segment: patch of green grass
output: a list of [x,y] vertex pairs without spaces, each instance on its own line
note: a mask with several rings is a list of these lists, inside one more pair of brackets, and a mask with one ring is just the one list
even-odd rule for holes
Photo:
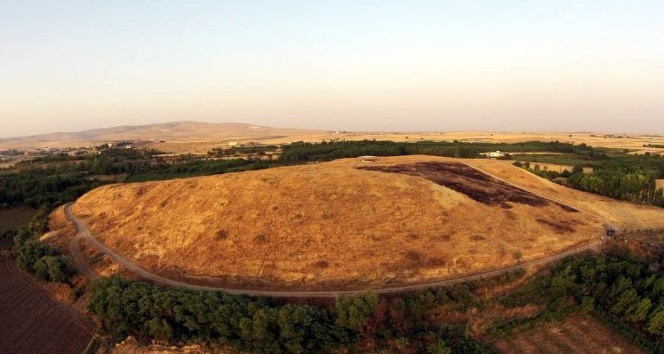
[[27,226],[33,216],[37,214],[37,209],[35,209],[24,207],[12,207],[14,208],[0,209],[0,234],[6,231],[24,226]]
[[596,162],[578,155],[574,154],[512,154],[512,159],[520,161],[526,161],[531,163],[531,168],[534,163],[541,163],[561,165],[568,165],[575,166],[573,165],[594,166]]

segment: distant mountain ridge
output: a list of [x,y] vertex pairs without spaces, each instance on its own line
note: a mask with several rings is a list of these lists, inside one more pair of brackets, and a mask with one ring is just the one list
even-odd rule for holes
[[34,146],[52,143],[87,144],[121,140],[139,140],[143,141],[156,140],[178,141],[187,140],[221,140],[225,139],[279,136],[299,134],[318,131],[312,130],[289,128],[277,128],[241,123],[215,123],[188,121],[179,121],[174,122],[131,126],[122,126],[94,129],[76,132],[61,132],[21,137],[0,138],[0,145]]

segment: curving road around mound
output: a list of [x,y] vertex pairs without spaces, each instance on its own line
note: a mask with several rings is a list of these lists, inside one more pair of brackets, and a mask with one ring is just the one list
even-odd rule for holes
[[111,250],[92,236],[84,221],[75,216],[71,210],[72,202],[65,205],[64,211],[68,219],[75,224],[78,233],[70,243],[70,251],[74,259],[75,265],[80,272],[91,278],[99,277],[85,259],[80,248],[80,241],[85,240],[119,264],[141,277],[160,284],[194,290],[222,291],[231,294],[240,295],[294,298],[333,298],[345,295],[355,295],[370,292],[381,294],[403,292],[441,286],[447,286],[460,283],[494,277],[515,270],[530,266],[542,265],[554,262],[568,256],[594,249],[601,243],[598,241],[571,249],[549,257],[523,262],[516,265],[495,270],[455,278],[424,283],[375,289],[356,290],[322,291],[280,291],[239,289],[199,285],[179,281],[162,277],[142,268]]

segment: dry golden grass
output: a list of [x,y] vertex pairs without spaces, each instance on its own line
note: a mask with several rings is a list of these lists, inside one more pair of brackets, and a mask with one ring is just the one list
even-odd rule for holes
[[658,188],[664,188],[664,179],[658,179],[657,181],[656,179],[656,184]]
[[64,212],[64,206],[60,206],[53,211],[50,216],[48,226],[51,231],[42,236],[41,240],[48,243],[61,251],[68,251],[69,242],[76,236],[76,227],[70,222],[69,222]]
[[[385,166],[431,161],[449,162],[458,160],[426,156],[383,157],[370,164],[351,158],[328,163],[158,182],[103,186],[85,195],[75,204],[74,213],[86,219],[98,238],[114,250],[144,267],[166,275],[235,286],[280,289],[292,288],[303,289],[361,288],[421,282],[512,265],[520,258],[527,260],[543,257],[599,238],[608,212],[585,205],[592,196],[550,183],[502,161],[461,160],[466,163],[544,196],[580,209],[578,213],[568,212],[553,204],[539,207],[516,203],[509,209],[487,205],[421,177],[356,169],[361,166]],[[632,212],[650,215],[651,209],[610,201]],[[562,230],[551,225],[567,225],[573,230]],[[660,223],[664,220],[659,210]]]
[[546,170],[551,171],[562,173],[565,170],[571,172],[573,168],[573,166],[569,165],[563,165],[553,164],[541,163],[533,162],[535,163],[531,163],[531,168],[534,168],[539,165],[542,170]]
[[633,354],[644,353],[639,348],[627,342],[619,335],[612,332],[597,320],[591,317],[572,316],[562,323],[552,323],[541,325],[531,330],[519,333],[494,343],[495,347],[503,353],[526,354],[536,353],[547,354],[551,353],[590,354],[628,353]]
[[546,198],[561,202],[593,215],[605,224],[622,229],[643,229],[650,228],[655,229],[664,228],[664,209],[660,208],[623,202],[593,194],[580,192],[576,190],[560,186],[545,179],[540,178],[524,170],[515,168],[505,161],[471,159],[464,162],[489,174],[512,183]]

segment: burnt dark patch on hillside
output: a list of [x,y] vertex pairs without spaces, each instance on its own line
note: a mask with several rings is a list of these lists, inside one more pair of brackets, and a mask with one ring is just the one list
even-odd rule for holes
[[472,199],[487,205],[496,206],[507,209],[512,207],[511,203],[516,203],[539,207],[550,205],[556,205],[568,212],[578,212],[578,210],[563,204],[549,200],[490,176],[465,164],[456,162],[420,162],[420,163],[385,166],[370,166],[358,167],[359,169],[403,174],[425,178],[435,183],[466,195]]
[[569,225],[563,223],[551,221],[545,219],[539,218],[535,219],[540,223],[546,225],[551,228],[558,233],[571,233],[575,231],[575,229]]

